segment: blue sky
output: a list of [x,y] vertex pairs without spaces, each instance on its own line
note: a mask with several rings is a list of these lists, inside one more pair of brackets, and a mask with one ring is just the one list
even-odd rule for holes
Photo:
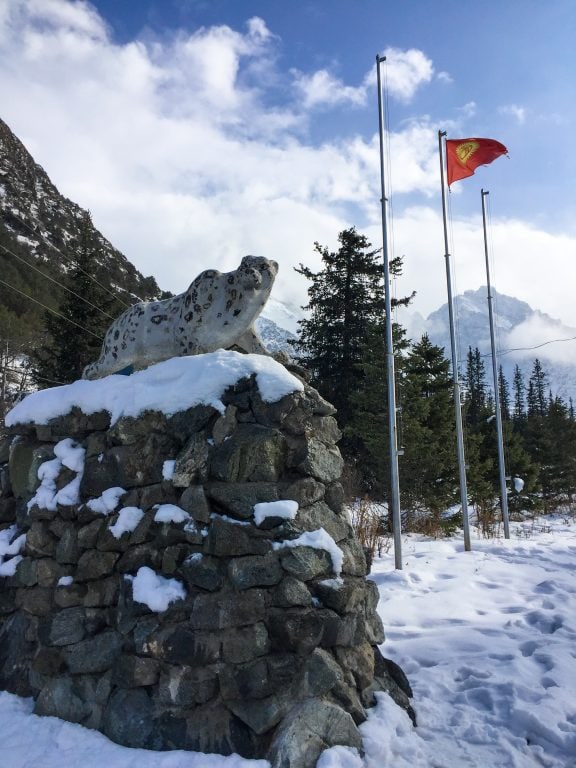
[[338,231],[353,224],[380,246],[377,110],[374,61],[377,53],[387,54],[393,254],[405,256],[405,273],[394,289],[400,296],[417,289],[413,310],[426,316],[446,300],[437,152],[437,129],[448,130],[449,137],[486,136],[505,143],[510,154],[455,185],[450,198],[456,292],[477,288],[485,282],[480,214],[480,188],[490,189],[490,233],[494,286],[576,327],[573,276],[576,270],[575,135],[576,97],[576,4],[571,0],[496,2],[341,0],[308,1],[244,0],[12,0],[0,9],[0,114],[29,148],[63,193],[91,210],[97,227],[146,274],[153,274],[161,286],[179,293],[202,268],[233,269],[246,252],[277,258],[281,268],[273,296],[297,304],[305,303],[307,283],[291,269],[302,261],[316,269],[313,241],[335,247]]

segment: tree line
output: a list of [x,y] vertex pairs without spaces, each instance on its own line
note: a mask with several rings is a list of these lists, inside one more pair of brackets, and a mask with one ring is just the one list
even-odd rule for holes
[[[345,485],[348,497],[389,498],[387,379],[383,272],[379,253],[354,227],[340,232],[338,251],[315,244],[323,265],[317,273],[301,264],[297,270],[309,281],[307,311],[294,346],[300,363],[310,371],[312,385],[338,409],[338,420],[344,435],[340,446],[346,462]],[[447,511],[458,506],[459,488],[451,365],[443,348],[433,344],[425,333],[419,340],[408,340],[404,329],[396,322],[393,327],[395,351],[400,488],[403,523],[407,529],[430,531],[449,529],[457,524],[458,516],[447,515]],[[517,365],[512,383],[507,381],[499,367],[499,391],[502,415],[510,513],[519,515],[534,509],[549,509],[576,493],[576,426],[573,406],[551,392],[546,372],[536,358],[527,382]],[[463,414],[469,499],[481,527],[488,529],[496,521],[500,493],[494,397],[487,380],[485,361],[479,350],[470,348],[460,375],[463,386]],[[402,260],[396,257],[389,266],[393,277],[401,274]],[[412,295],[391,301],[393,307],[410,303]]]

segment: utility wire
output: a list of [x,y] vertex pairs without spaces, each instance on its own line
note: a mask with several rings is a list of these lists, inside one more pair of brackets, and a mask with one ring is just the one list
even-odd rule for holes
[[[46,245],[50,247],[67,260],[72,261],[72,257],[70,255],[63,252],[42,234],[42,232],[37,231],[33,228],[17,215],[11,211],[9,215],[21,224],[33,234],[40,237]],[[127,303],[106,286],[101,283],[92,275],[78,266],[79,269],[88,277],[105,291],[127,308],[132,305]]]
[[[497,358],[513,352],[525,351],[529,351],[541,348],[550,344],[563,342],[576,341],[576,336],[571,337],[552,339],[533,346],[513,348],[502,350],[496,353]],[[489,357],[491,353],[482,353],[479,357]],[[460,363],[464,362],[464,359],[459,359]]]
[[57,285],[64,290],[80,299],[82,301],[91,307],[112,320],[117,319],[101,308],[91,302],[42,271],[3,245],[0,243],[0,248],[9,254],[13,256],[22,263],[29,267],[46,279]]
[[49,312],[72,324],[101,341],[103,340],[103,337],[84,327],[51,308],[1,279],[0,278],[0,283],[9,288],[33,302],[39,305]]
[[[29,376],[30,372],[26,370],[21,369],[17,369],[6,366],[2,366],[2,370],[8,371],[19,374],[22,376]],[[55,380],[35,375],[34,378],[39,380],[46,381],[46,382],[60,385],[64,385],[66,383]]]

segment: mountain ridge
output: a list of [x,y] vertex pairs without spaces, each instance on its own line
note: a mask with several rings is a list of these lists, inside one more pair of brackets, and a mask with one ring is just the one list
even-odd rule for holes
[[[17,315],[38,312],[33,305],[34,299],[53,308],[58,305],[61,291],[52,285],[48,291],[41,278],[31,276],[39,270],[59,282],[73,263],[81,238],[82,228],[87,226],[91,240],[96,244],[96,279],[110,287],[124,304],[133,303],[135,299],[155,299],[163,295],[153,276],[144,277],[125,256],[112,245],[92,223],[87,211],[61,194],[46,173],[4,121],[0,120],[0,264],[4,282],[0,287],[0,302]],[[25,290],[27,286],[39,294],[23,302],[22,296],[31,295]]]
[[[567,400],[571,398],[576,400],[576,329],[549,315],[531,307],[528,303],[492,289],[497,361],[511,386],[515,367],[520,367],[526,383],[530,376],[535,358],[539,359],[548,377],[552,394]],[[468,290],[454,298],[459,356],[461,371],[465,372],[468,348],[477,349],[485,356],[486,380],[489,387],[492,383],[491,353],[487,295],[487,286]],[[433,343],[445,348],[446,356],[450,357],[450,338],[448,320],[448,305],[444,304],[424,320],[424,328]],[[561,345],[565,338],[570,346]]]

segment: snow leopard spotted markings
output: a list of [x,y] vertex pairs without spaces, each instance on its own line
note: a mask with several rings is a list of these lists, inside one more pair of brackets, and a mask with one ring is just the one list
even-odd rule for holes
[[236,270],[226,273],[215,270],[206,270],[196,277],[186,292],[175,297],[160,301],[138,303],[129,308],[112,323],[105,336],[100,358],[83,370],[83,379],[95,379],[117,372],[130,372],[176,356],[200,354],[233,347],[249,353],[268,354],[254,330],[254,323],[269,297],[278,269],[277,262],[261,257],[245,256]]

